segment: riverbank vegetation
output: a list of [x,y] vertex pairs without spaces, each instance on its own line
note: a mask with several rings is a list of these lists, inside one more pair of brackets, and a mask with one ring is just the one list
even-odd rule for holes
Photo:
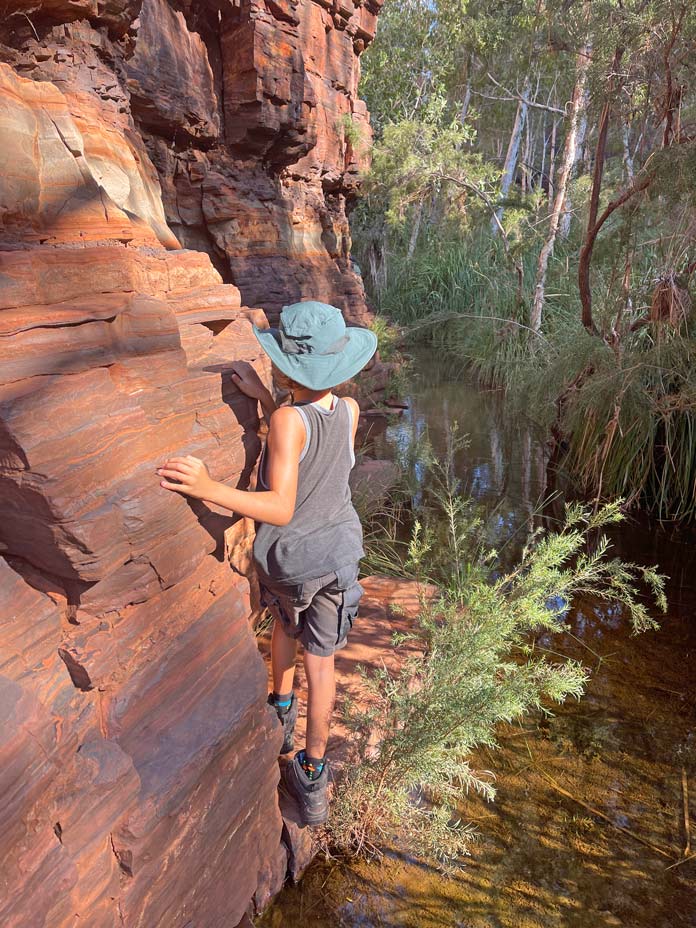
[[696,518],[696,346],[691,291],[696,264],[696,81],[696,9],[685,0],[606,0],[570,3],[565,0],[519,0],[493,5],[479,0],[388,0],[381,16],[377,39],[364,56],[362,90],[371,111],[375,133],[372,169],[352,218],[355,252],[378,311],[508,391],[513,402],[546,428],[583,492],[644,507],[667,519]]
[[435,458],[425,437],[418,448],[418,486],[410,486],[408,461],[403,464],[404,481],[385,510],[365,517],[367,568],[419,580],[429,591],[411,635],[412,653],[397,672],[383,671],[365,679],[366,700],[347,707],[346,716],[353,733],[353,755],[342,776],[330,819],[330,846],[351,853],[376,850],[395,840],[401,849],[446,868],[457,867],[473,835],[456,810],[465,791],[474,790],[491,799],[495,794],[493,773],[471,767],[474,749],[495,744],[497,725],[582,694],[587,675],[581,663],[548,651],[547,636],[563,632],[572,601],[582,597],[611,602],[637,633],[656,626],[639,591],[648,592],[662,610],[666,608],[663,579],[655,570],[611,558],[604,530],[622,519],[620,505],[610,504],[593,513],[579,505],[567,506],[564,524],[552,533],[537,529],[528,539],[514,567],[505,569],[506,560],[485,542],[487,515],[461,493],[453,465],[461,442],[453,432],[444,459]]

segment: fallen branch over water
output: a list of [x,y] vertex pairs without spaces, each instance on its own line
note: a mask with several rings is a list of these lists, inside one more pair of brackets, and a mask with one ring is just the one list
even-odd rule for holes
[[683,864],[695,859],[696,859],[696,853],[693,853],[688,856],[676,861],[666,868],[666,870],[670,870],[680,866]]

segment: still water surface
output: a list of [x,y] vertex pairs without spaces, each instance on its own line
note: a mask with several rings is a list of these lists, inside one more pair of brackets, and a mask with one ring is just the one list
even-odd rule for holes
[[[315,862],[298,886],[287,888],[259,924],[263,928],[291,928],[308,925],[320,928],[691,928],[696,928],[696,859],[672,867],[685,849],[684,782],[691,794],[692,852],[696,851],[696,595],[696,547],[693,537],[633,518],[614,532],[615,551],[625,559],[659,566],[669,577],[669,615],[660,618],[661,630],[632,638],[625,620],[609,607],[583,602],[569,615],[570,635],[539,640],[539,646],[581,659],[593,671],[585,698],[562,706],[549,718],[529,718],[500,730],[500,750],[475,758],[480,768],[496,772],[497,798],[493,804],[471,796],[463,802],[464,815],[480,832],[464,870],[451,879],[392,850],[381,862]],[[471,440],[456,462],[464,490],[492,511],[492,540],[499,544],[513,537],[505,551],[512,553],[551,491],[547,478],[547,451],[531,424],[513,414],[498,394],[447,377],[435,357],[421,357],[408,399],[409,409],[401,416],[374,428],[367,449],[387,458],[415,441],[427,426],[435,449],[444,447],[448,425],[455,420]],[[543,509],[550,519],[562,506],[560,499]]]

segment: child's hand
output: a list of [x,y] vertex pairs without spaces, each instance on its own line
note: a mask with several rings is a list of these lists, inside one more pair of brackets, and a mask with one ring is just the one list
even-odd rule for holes
[[252,365],[248,362],[237,361],[232,366],[232,381],[245,395],[263,402],[268,397],[269,392]]
[[[183,457],[170,458],[162,467],[157,470],[158,475],[167,478],[160,483],[161,487],[189,496],[200,499],[208,499],[215,482],[211,478],[204,462],[197,458],[189,455]],[[176,483],[171,482],[173,479]]]

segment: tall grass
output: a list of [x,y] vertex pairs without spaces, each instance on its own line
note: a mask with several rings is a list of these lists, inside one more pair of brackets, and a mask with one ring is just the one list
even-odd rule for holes
[[642,339],[634,339],[619,357],[610,352],[597,353],[592,373],[568,399],[564,418],[569,444],[568,463],[584,487],[599,495],[617,494],[625,496],[628,502],[642,503],[665,518],[693,520],[696,515],[696,343],[673,332],[665,332],[663,340],[654,340],[645,333]]
[[[442,240],[430,236],[411,260],[399,253],[390,255],[388,287],[379,300],[380,311],[405,325],[413,325],[423,322],[426,317],[446,314],[455,311],[512,318],[516,312],[516,290],[514,276],[510,273],[502,247],[497,240],[479,233],[463,240],[455,238]],[[527,254],[523,257],[525,276],[532,280],[534,255]]]

